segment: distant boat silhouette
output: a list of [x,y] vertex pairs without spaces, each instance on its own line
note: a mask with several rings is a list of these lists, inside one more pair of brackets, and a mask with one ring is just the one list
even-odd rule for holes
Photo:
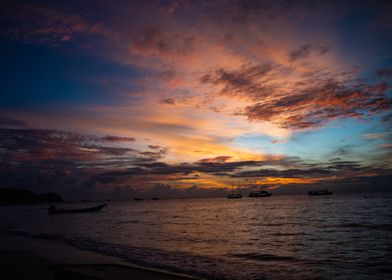
[[251,191],[248,196],[251,197],[269,197],[273,194],[269,192],[264,190],[260,190],[258,191]]
[[309,196],[313,196],[326,195],[332,195],[333,193],[332,191],[328,191],[327,189],[323,190],[309,191],[308,194]]
[[143,201],[145,199],[141,198],[134,198],[134,201]]
[[228,195],[227,196],[228,199],[240,199],[242,198],[241,189],[239,192],[235,193],[234,192],[233,185],[232,187],[232,193]]
[[105,208],[106,204],[102,204],[94,207],[78,209],[70,209],[66,210],[61,208],[62,209],[56,209],[54,205],[50,205],[50,206],[48,209],[48,214],[52,215],[55,214],[63,214],[82,213],[96,212],[100,211],[104,206]]

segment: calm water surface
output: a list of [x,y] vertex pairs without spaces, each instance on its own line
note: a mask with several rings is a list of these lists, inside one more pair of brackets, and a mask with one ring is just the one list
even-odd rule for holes
[[[223,198],[147,201],[135,202],[110,202],[109,207],[98,213],[48,216],[41,206],[16,206],[0,208],[1,229],[3,233],[23,235],[28,237],[48,239],[84,249],[120,257],[128,261],[143,265],[215,279],[392,279],[392,194],[373,194],[337,195],[322,197],[294,196],[273,196],[269,198],[245,198],[238,200],[230,200]],[[89,203],[58,206],[66,208],[89,207]]]

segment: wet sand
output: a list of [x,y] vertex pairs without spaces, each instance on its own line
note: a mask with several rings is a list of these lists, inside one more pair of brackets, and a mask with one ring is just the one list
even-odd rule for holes
[[[127,263],[118,258],[106,256],[97,253],[81,250],[64,245],[55,243],[48,241],[22,237],[8,236],[0,236],[0,266],[2,279],[53,279],[56,273],[56,279],[60,279],[61,275],[66,272],[68,278],[71,273],[87,275],[92,279],[136,279],[140,280],[159,279],[173,280],[198,279],[190,276],[170,273],[165,271],[147,268]],[[94,264],[91,266],[82,266],[86,264]]]

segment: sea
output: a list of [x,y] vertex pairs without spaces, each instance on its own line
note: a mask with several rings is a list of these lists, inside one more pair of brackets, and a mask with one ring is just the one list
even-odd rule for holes
[[[97,252],[105,255],[118,257],[128,262],[148,267],[163,269],[173,272],[187,274],[208,279],[386,279],[392,279],[392,193],[378,193],[376,194],[334,194],[329,196],[285,195],[260,198],[225,199],[221,198],[156,200],[132,201],[111,201],[101,212],[60,215],[48,215],[44,205],[28,206],[0,206],[0,233],[48,240],[85,250]],[[63,208],[82,208],[100,204],[92,202],[88,203],[65,203],[56,205]]]

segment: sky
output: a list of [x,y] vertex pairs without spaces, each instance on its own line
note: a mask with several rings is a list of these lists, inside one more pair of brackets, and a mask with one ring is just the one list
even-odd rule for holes
[[337,192],[390,191],[392,162],[392,3],[388,1],[254,1],[247,0],[207,1],[93,1],[5,1],[0,8],[0,187],[25,188],[38,192],[54,191],[69,199],[102,198],[128,199],[137,196],[186,197],[223,196],[233,185],[242,186],[245,190],[264,189],[283,194],[302,193],[315,188],[328,188]]

